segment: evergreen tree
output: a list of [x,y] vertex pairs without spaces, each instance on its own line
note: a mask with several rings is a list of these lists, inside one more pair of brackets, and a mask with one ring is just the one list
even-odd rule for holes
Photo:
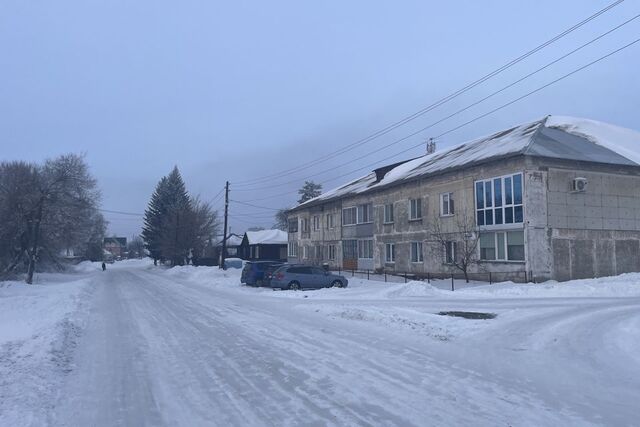
[[150,255],[154,260],[154,264],[157,264],[157,261],[162,259],[162,255],[160,245],[162,237],[162,231],[163,219],[167,212],[166,200],[167,188],[167,177],[163,177],[158,183],[147,208],[145,214],[143,230],[141,235],[145,244],[145,248],[149,251]]
[[322,184],[317,184],[312,181],[305,181],[305,182],[302,188],[297,191],[301,196],[298,202],[300,204],[305,202],[322,194]]

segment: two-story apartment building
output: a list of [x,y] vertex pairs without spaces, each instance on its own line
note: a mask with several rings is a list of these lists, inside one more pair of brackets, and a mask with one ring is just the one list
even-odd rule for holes
[[[522,271],[529,277],[564,280],[610,275],[640,270],[640,133],[589,120],[549,116],[541,120],[521,125],[438,152],[379,168],[364,176],[297,206],[289,211],[289,261],[318,264],[325,263],[335,267],[436,274],[455,271],[450,262],[460,256],[461,246],[472,232],[478,262],[472,270],[495,272],[497,278],[522,278]],[[434,237],[436,233],[449,239],[444,246]]]

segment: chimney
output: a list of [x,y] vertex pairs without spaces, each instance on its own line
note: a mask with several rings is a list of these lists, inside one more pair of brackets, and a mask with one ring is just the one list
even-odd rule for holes
[[427,154],[433,154],[436,150],[436,143],[434,139],[435,138],[429,138],[428,142],[427,140],[426,150]]

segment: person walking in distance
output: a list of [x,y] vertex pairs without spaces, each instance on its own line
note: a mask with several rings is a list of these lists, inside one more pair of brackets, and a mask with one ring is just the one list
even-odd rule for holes
[[106,269],[106,264],[103,260],[102,265],[102,270],[105,271]]

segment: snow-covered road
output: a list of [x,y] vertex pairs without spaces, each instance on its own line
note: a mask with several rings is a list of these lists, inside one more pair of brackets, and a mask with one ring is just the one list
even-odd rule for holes
[[[350,289],[306,292],[275,292],[238,286],[238,273],[186,268],[167,271],[133,263],[93,273],[86,325],[72,354],[73,363],[48,417],[49,424],[70,426],[227,425],[404,425],[637,425],[640,415],[640,286],[627,284],[622,296],[596,287],[582,296],[566,295],[566,288],[522,292],[511,286],[473,289],[452,294],[415,283],[390,285],[356,280]],[[472,320],[434,315],[440,310],[466,310],[498,313],[495,320]]]

